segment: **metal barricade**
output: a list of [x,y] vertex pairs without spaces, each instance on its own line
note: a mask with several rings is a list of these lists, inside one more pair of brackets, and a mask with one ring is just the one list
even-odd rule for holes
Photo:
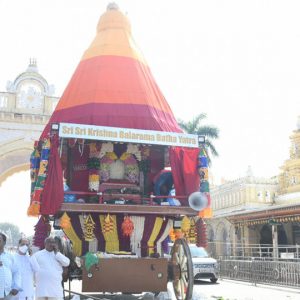
[[240,259],[224,259],[220,258],[219,261],[220,273],[220,277],[234,280],[238,280],[250,282],[254,284],[260,283],[261,284],[265,284],[287,286],[296,287],[300,288],[300,260],[288,260],[290,261],[282,260],[270,260],[256,259],[254,258],[246,260]]

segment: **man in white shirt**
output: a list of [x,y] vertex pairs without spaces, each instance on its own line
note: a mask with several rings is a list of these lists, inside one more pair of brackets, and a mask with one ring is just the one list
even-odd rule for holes
[[4,252],[4,248],[6,243],[6,235],[0,232],[0,300],[7,299],[11,296],[16,296],[21,288],[21,278],[19,270],[14,258],[13,255],[5,251]]
[[39,271],[39,266],[34,256],[32,256],[32,249],[31,251],[29,240],[25,238],[19,239],[18,250],[15,256],[15,261],[19,268],[21,275],[21,289],[18,294],[14,299],[25,300],[30,300],[34,299],[34,273]]
[[65,256],[62,253],[58,252],[58,247],[54,238],[49,237],[45,239],[45,249],[38,251],[34,255],[39,266],[39,270],[36,274],[36,296],[38,300],[62,300],[63,298],[62,275],[63,271],[63,267],[69,266],[70,260]]

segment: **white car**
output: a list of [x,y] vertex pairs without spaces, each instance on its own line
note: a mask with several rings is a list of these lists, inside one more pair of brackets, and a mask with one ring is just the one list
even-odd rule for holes
[[216,283],[218,279],[218,265],[216,259],[209,257],[208,253],[206,252],[205,248],[201,247],[198,247],[194,244],[189,244],[189,246],[192,258],[193,265],[194,277],[195,280],[200,279],[210,279],[211,282]]
[[[209,256],[206,250],[202,247],[198,247],[194,244],[189,244],[190,251],[191,253],[193,266],[194,280],[203,279],[210,279],[211,282],[216,283],[218,279],[219,272],[217,260],[213,258],[209,257]],[[170,259],[171,255],[171,251],[173,244],[169,242],[169,253],[164,255],[166,257]]]

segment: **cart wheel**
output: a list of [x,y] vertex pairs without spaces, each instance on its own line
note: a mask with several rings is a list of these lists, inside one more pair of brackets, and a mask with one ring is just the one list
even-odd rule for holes
[[192,259],[189,248],[187,242],[183,239],[177,239],[174,244],[171,251],[171,262],[173,266],[173,274],[172,279],[174,291],[177,300],[188,300],[192,299],[194,278],[193,269]]

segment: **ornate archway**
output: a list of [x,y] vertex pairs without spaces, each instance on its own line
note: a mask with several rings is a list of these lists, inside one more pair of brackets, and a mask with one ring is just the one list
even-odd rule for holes
[[16,172],[29,169],[29,163],[30,155],[33,149],[33,142],[38,139],[45,125],[48,121],[59,99],[53,96],[54,90],[54,86],[48,84],[44,77],[39,74],[36,61],[37,60],[31,59],[26,71],[18,75],[13,82],[9,81],[7,85],[7,92],[0,92],[0,186],[5,179]]
[[4,182],[6,178],[12,175],[17,172],[21,171],[28,170],[30,166],[29,160],[32,149],[19,149],[6,154],[0,157],[0,187],[3,181]]

